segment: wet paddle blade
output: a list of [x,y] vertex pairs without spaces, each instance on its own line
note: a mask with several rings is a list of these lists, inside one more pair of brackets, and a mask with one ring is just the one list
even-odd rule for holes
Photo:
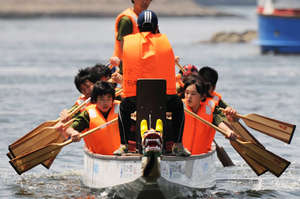
[[61,135],[54,127],[47,127],[39,131],[36,135],[31,137],[30,139],[25,140],[20,144],[14,146],[16,147],[12,148],[8,148],[10,149],[10,153],[13,154],[14,157],[17,157],[40,148],[56,141]]
[[240,122],[236,121],[238,122],[230,122],[226,121],[225,123],[236,133],[241,137],[243,141],[249,141],[258,145],[264,148],[266,148],[248,131]]
[[217,156],[221,163],[222,163],[223,167],[235,166],[234,165],[234,164],[231,159],[227,153],[224,148],[217,145],[216,146]]
[[[63,147],[73,142],[72,141],[71,139],[70,139],[62,143],[52,143],[52,141],[50,138],[50,144],[41,148],[37,149],[34,151],[32,151],[20,156],[18,156],[10,161],[10,163],[19,175],[41,163],[52,158],[58,154],[62,147]],[[104,128],[113,123],[118,121],[118,118],[115,118],[103,124],[84,133],[80,134],[80,138],[81,138],[90,134],[100,129]]]
[[[9,144],[8,148],[13,157],[15,157],[19,155],[18,150],[19,152],[19,147],[22,147],[22,145],[25,141],[25,143],[30,139],[33,137],[37,136],[44,128],[50,127],[56,124],[58,122],[56,121],[49,121],[41,124],[37,127],[19,139],[10,145]],[[21,149],[20,151],[22,151]],[[16,151],[16,155],[15,153]]]
[[269,170],[265,167],[261,165],[249,157],[246,153],[245,149],[235,142],[231,142],[232,147],[236,150],[239,154],[250,167],[255,173],[259,176],[263,174]]
[[280,140],[286,143],[290,144],[291,141],[296,127],[296,125],[291,124],[280,121],[263,116],[256,114],[249,114],[241,117],[246,124],[247,126],[263,133],[270,136]]
[[[239,154],[250,167],[255,173],[259,176],[263,174],[268,171],[268,169],[252,159],[246,154],[246,151],[235,142],[231,142],[231,144],[233,147]],[[249,141],[254,143],[258,145],[263,148],[265,148],[262,144],[258,142],[258,141],[243,125],[238,122],[229,122],[227,121],[226,123],[229,127],[245,141]]]
[[221,163],[222,163],[223,167],[235,166],[234,165],[234,164],[229,156],[225,150],[222,146],[220,147],[214,138],[213,142],[214,142],[216,146],[217,156]]
[[284,159],[265,149],[253,143],[249,142],[244,142],[240,141],[236,140],[238,141],[230,141],[232,142],[236,142],[244,151],[248,157],[256,161],[256,162],[269,169],[269,171],[275,175],[275,176],[280,177],[281,175],[286,169],[290,164],[290,162]]
[[[56,158],[56,157],[60,151],[59,149],[56,154],[55,154],[49,159],[41,163],[45,168],[49,169]],[[57,143],[63,143],[65,139],[61,136],[59,137],[58,138],[58,139],[53,142]]]
[[58,144],[49,144],[51,145],[47,145],[47,146],[37,150],[26,154],[22,156],[17,157],[9,161],[12,166],[19,175],[27,171],[41,163],[49,159],[50,159],[58,153],[63,146],[64,145]]
[[9,159],[13,159],[15,157],[10,153],[11,152],[7,153],[7,155]]

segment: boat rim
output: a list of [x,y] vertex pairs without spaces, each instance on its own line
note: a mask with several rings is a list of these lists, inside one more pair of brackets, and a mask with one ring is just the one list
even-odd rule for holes
[[[111,155],[107,155],[97,154],[90,151],[85,147],[84,148],[84,153],[90,157],[93,158],[101,159],[106,160],[111,160],[126,161],[133,160],[131,161],[141,160],[144,156],[141,154],[132,154],[121,156]],[[211,155],[216,152],[216,147],[213,143],[211,147],[212,148],[211,151],[208,152],[203,154],[196,155],[192,155],[188,157],[174,156],[161,155],[161,160],[166,161],[181,161],[185,160],[202,159],[207,157]]]

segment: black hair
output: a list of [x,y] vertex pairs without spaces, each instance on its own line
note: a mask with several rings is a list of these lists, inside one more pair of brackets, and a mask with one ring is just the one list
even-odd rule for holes
[[79,92],[81,92],[80,87],[80,86],[88,80],[91,81],[91,77],[90,72],[91,68],[89,67],[85,67],[87,68],[79,69],[79,70],[77,74],[74,79],[74,81],[75,85]]
[[210,67],[206,66],[205,66],[201,68],[198,73],[200,77],[202,77],[205,81],[209,82],[212,86],[213,87],[215,88],[216,86],[216,84],[218,80],[218,74],[216,70]]
[[134,0],[131,0],[132,3],[134,3]]
[[99,81],[94,85],[91,96],[91,101],[92,103],[96,103],[97,102],[97,98],[98,96],[102,96],[108,94],[110,94],[112,97],[114,101],[115,97],[115,90],[113,84],[108,82],[103,81]]
[[90,71],[91,71],[91,76],[93,83],[95,83],[100,80],[104,77],[110,78],[112,74],[112,72],[110,68],[106,65],[102,64],[96,64],[96,65],[92,67]]
[[[192,74],[183,79],[184,85],[184,92],[188,86],[195,84],[196,89],[198,93],[202,96],[208,97],[212,97],[209,93],[210,83],[208,83],[202,79],[199,75]],[[205,102],[205,99],[204,100]]]

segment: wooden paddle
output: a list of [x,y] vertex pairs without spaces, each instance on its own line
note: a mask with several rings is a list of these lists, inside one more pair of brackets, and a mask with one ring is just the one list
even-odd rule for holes
[[[243,153],[247,154],[247,156],[261,165],[269,169],[269,171],[279,178],[282,173],[283,173],[290,164],[290,162],[280,157],[258,145],[248,141],[246,142],[236,139],[237,140],[232,140],[229,142],[239,145],[240,148],[243,148]],[[186,108],[185,107],[185,111],[191,115],[198,119],[204,123],[220,132],[225,136],[227,136],[226,132],[222,129],[203,119],[196,114],[190,111]]]
[[[56,127],[45,127],[47,128],[43,128],[37,135],[33,136],[29,139],[26,140],[22,142],[22,147],[15,148],[14,151],[15,154],[20,154],[15,157],[17,157],[24,154],[29,153],[38,149],[51,143],[54,143],[61,139],[58,138],[63,137],[60,132],[59,133],[56,129]],[[66,124],[65,122],[64,127],[67,127],[72,124],[73,120],[69,120]]]
[[[244,160],[252,169],[255,173],[259,176],[263,174],[268,171],[268,168],[265,167],[261,165],[257,162],[252,159],[247,155],[245,150],[237,144],[233,142],[234,143],[231,143],[233,147],[239,154]],[[260,143],[257,140],[244,126],[237,121],[238,122],[232,122],[224,121],[226,125],[228,125],[234,132],[238,134],[243,141],[250,141],[264,148],[264,146]]]
[[[16,141],[10,145],[9,144],[9,149],[12,149],[13,151],[14,147],[15,147],[21,144],[23,141],[28,139],[34,136],[39,133],[40,130],[46,127],[54,126],[56,124],[60,121],[60,118],[55,119],[57,120],[52,120],[44,122],[34,129]],[[68,115],[68,117],[72,117],[74,115],[84,106],[90,101],[90,98],[88,99],[71,111],[70,112]],[[13,156],[16,154],[12,153]]]
[[[54,156],[65,146],[73,142],[72,139],[70,139],[62,143],[52,143],[45,146],[41,148],[36,150],[17,157],[11,160],[10,159],[10,163],[15,170],[20,175],[44,161],[50,159]],[[86,132],[81,134],[79,138],[82,138],[96,131],[106,127],[107,126],[119,120],[117,119],[119,118],[114,118],[113,120],[109,121],[104,124],[97,127]]]
[[[32,150],[36,149],[42,146],[40,142],[35,142],[35,141],[40,135],[44,138],[47,136],[42,136],[41,132],[42,133],[48,132],[47,131],[43,129],[56,125],[60,119],[59,117],[55,122],[51,121],[45,122],[44,123],[40,125],[32,131],[26,134],[26,135],[19,139],[8,147],[10,152],[9,157],[15,157],[25,153],[23,149],[30,145],[33,147]],[[73,110],[70,112],[68,117],[70,117],[70,118],[74,115],[90,101],[90,98],[87,99]]]
[[220,161],[224,167],[234,166],[234,164],[225,150],[222,146],[220,147],[215,140],[215,139],[213,140],[216,146],[217,156]]
[[296,127],[296,125],[291,124],[277,120],[273,119],[260,115],[253,113],[251,113],[247,115],[243,115],[237,114],[237,117],[242,119],[248,127],[249,127],[265,134],[275,138],[284,142],[290,144],[291,141]]

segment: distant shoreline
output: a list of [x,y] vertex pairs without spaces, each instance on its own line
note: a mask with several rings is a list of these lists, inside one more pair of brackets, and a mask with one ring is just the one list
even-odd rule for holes
[[[129,0],[54,0],[0,0],[0,18],[27,18],[50,17],[115,17],[123,10],[132,6]],[[153,2],[149,8],[153,10],[161,17],[207,17],[205,16],[213,17],[236,16],[232,14],[219,11],[211,7],[203,7],[192,0],[158,0]]]

